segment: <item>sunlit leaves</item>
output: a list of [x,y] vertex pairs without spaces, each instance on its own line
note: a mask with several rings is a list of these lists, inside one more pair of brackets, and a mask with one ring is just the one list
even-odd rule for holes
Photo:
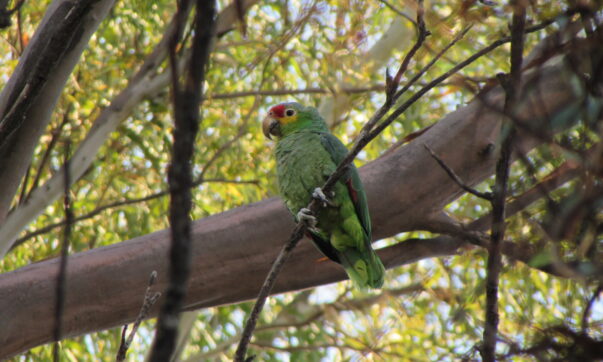
[[[381,3],[355,0],[313,2],[312,1],[264,1],[248,10],[246,37],[236,30],[219,39],[212,54],[194,162],[194,177],[206,180],[193,189],[193,218],[200,218],[276,195],[272,143],[264,139],[258,125],[269,105],[289,99],[318,107],[337,93],[337,111],[331,124],[333,131],[348,145],[385,98],[381,91],[342,94],[341,88],[357,89],[384,85],[385,66],[396,70],[415,33],[412,23]],[[485,251],[467,246],[460,255],[438,260],[427,260],[388,271],[385,285],[390,292],[363,293],[351,290],[348,282],[272,298],[262,316],[250,350],[262,361],[299,360],[452,360],[471,355],[481,339],[484,302]],[[175,1],[120,0],[92,39],[62,95],[50,125],[34,155],[27,192],[37,177],[39,186],[62,166],[67,139],[75,146],[86,136],[94,119],[124,87],[162,35],[175,9]],[[166,174],[171,146],[172,114],[168,88],[140,103],[104,144],[95,162],[71,190],[76,217],[113,203],[144,198],[166,190]],[[552,277],[518,262],[508,259],[501,278],[501,352],[513,344],[528,345],[539,340],[543,329],[562,323],[579,330],[585,302],[592,292],[587,285]],[[433,66],[402,100],[432,79],[507,32],[510,10],[502,4],[489,7],[478,1],[427,1],[426,22],[431,34],[402,79],[403,85],[466,26],[473,23],[470,33]],[[359,166],[377,158],[406,135],[429,126],[470,99],[493,80],[496,73],[508,71],[508,47],[501,47],[473,64],[412,106],[361,153],[356,162]],[[158,197],[151,200],[112,207],[74,225],[70,251],[77,252],[123,241],[167,227],[167,197]],[[568,148],[587,149],[600,140],[592,119],[601,106],[598,100],[590,97],[581,124],[556,137],[566,148],[540,147],[528,155],[526,162],[516,162],[511,170],[510,191],[516,197],[568,159],[580,160]],[[201,310],[182,356],[204,360],[230,360],[250,303]],[[0,84],[5,84],[17,63],[23,41],[32,36],[50,1],[27,1],[22,9],[20,33],[15,26],[5,31],[1,44]],[[62,341],[62,355],[66,360],[81,361],[112,360],[120,343],[118,329]],[[3,272],[57,255],[62,228],[56,228],[13,250],[0,264]],[[538,223],[547,221],[547,202],[540,201],[509,219],[508,239],[537,246],[547,236]],[[446,210],[459,221],[468,222],[489,212],[489,203],[466,194],[449,205]],[[372,48],[394,24],[410,35],[393,45],[385,59],[371,58]],[[149,347],[153,322],[144,324],[131,349],[130,360],[142,360]],[[574,256],[566,240],[558,250],[542,249],[530,262],[537,267],[555,257]],[[29,227],[34,230],[63,219],[61,204],[57,201]],[[529,9],[534,23],[558,13],[565,4],[556,2]],[[551,193],[554,202],[570,201],[578,181]],[[50,347],[33,348],[22,360],[49,360]],[[431,237],[428,233],[414,231],[383,241],[379,245],[396,243],[410,237]],[[526,37],[527,53],[552,30],[547,29]],[[561,126],[577,116],[576,109],[556,115],[550,121]],[[399,2],[399,10],[414,18],[413,2]],[[286,90],[318,88],[325,92],[288,94]],[[256,96],[253,91],[282,91],[280,95]],[[45,158],[54,130],[58,141]],[[475,187],[489,192],[492,178]],[[252,92],[243,97],[217,97],[244,91]],[[408,292],[393,292],[409,286],[418,286]],[[600,310],[592,324],[601,326]],[[221,0],[220,9],[230,4]]]

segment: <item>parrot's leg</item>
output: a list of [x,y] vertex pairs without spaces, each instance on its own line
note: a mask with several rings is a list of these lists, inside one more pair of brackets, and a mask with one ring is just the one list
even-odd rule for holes
[[312,211],[307,208],[301,208],[297,214],[297,216],[298,220],[302,221],[309,229],[315,229],[317,222],[316,218],[313,214]]
[[331,202],[326,196],[320,187],[316,187],[318,188],[315,188],[312,194],[312,197],[323,204],[321,205],[326,208],[328,206],[333,207],[337,206]]

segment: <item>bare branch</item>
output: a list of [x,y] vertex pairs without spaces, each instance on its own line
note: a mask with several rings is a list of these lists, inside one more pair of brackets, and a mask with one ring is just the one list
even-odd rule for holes
[[582,333],[586,333],[588,328],[588,321],[592,307],[596,300],[603,291],[603,284],[599,284],[595,291],[593,293],[591,297],[588,301],[584,310],[581,321],[581,329]]
[[[553,190],[563,185],[578,175],[580,170],[577,164],[573,161],[566,161],[556,169],[549,174],[541,181],[525,192],[513,198],[513,200],[507,202],[505,213],[506,217],[513,215],[523,210],[530,205],[543,197],[542,190],[547,189]],[[482,231],[492,224],[492,213],[488,213],[473,221],[466,227],[470,230]]]
[[[513,124],[505,119],[501,125],[501,134],[503,138],[499,159],[496,166],[496,177],[492,200],[492,220],[491,243],[488,253],[486,284],[486,299],[485,322],[483,337],[483,343],[479,350],[485,362],[496,362],[495,354],[497,339],[499,318],[498,309],[498,298],[499,276],[502,266],[502,257],[501,252],[505,231],[505,207],[511,155],[515,139],[516,130]],[[522,65],[522,56],[524,48],[524,39],[526,20],[526,5],[523,0],[511,1],[514,10],[511,27],[511,53],[510,60],[511,66],[510,79],[506,84],[502,84],[506,94],[504,108],[506,114],[513,114],[515,110],[515,105],[519,96]]]
[[[82,215],[73,217],[73,224],[92,218],[107,210],[149,201],[163,197],[169,194],[169,190],[163,190],[153,194],[139,198],[121,200],[98,207],[92,211]],[[61,220],[61,221],[47,225],[38,229],[27,233],[15,241],[14,245],[11,248],[11,250],[34,237],[45,234],[53,230],[66,224],[66,219]],[[258,186],[259,182],[256,180],[233,180],[221,178],[210,178],[206,179],[197,179],[192,185],[193,188],[205,183],[218,183],[245,184]]]
[[413,18],[397,8],[386,0],[378,0],[391,10],[402,17],[410,22],[417,27],[417,23]]
[[428,150],[431,155],[451,178],[454,181],[464,190],[478,197],[482,198],[486,200],[492,200],[492,193],[488,192],[484,193],[477,190],[465,184],[457,174],[449,167],[445,163],[440,157],[436,155],[432,149],[426,144],[423,146]]
[[[169,361],[175,348],[179,316],[186,292],[186,284],[190,273],[191,253],[191,228],[190,211],[192,207],[191,193],[192,179],[192,162],[195,138],[199,128],[199,105],[202,100],[203,86],[214,30],[216,5],[215,1],[197,0],[196,7],[192,52],[184,83],[184,88],[180,88],[176,51],[180,41],[180,33],[176,32],[170,42],[170,59],[173,90],[173,100],[175,124],[173,138],[172,160],[168,170],[168,179],[170,191],[170,212],[169,216],[171,237],[169,273],[170,282],[158,320],[156,333],[149,361],[156,362]],[[179,4],[178,15],[178,28],[184,28],[190,2],[182,0]]]
[[[333,92],[331,89],[319,88],[308,88],[304,89],[288,89],[266,90],[257,90],[226,93],[220,93],[209,95],[207,99],[229,99],[242,97],[263,96],[278,96],[287,95],[310,94],[329,94]],[[347,94],[359,94],[377,91],[381,91],[385,89],[385,85],[381,84],[377,84],[369,87],[344,87],[336,90],[342,93]]]
[[243,362],[249,360],[246,358],[247,348],[257,322],[258,318],[268,297],[277,277],[292,251],[300,240],[302,239],[307,228],[303,222],[299,222],[287,243],[283,247],[273,263],[269,272],[263,284],[259,294],[241,335],[241,339],[236,350],[234,360],[238,362]]
[[63,238],[61,245],[61,253],[59,266],[59,270],[57,275],[55,307],[55,319],[53,353],[53,358],[55,362],[60,361],[59,354],[59,342],[61,338],[62,330],[62,323],[65,300],[66,282],[67,262],[69,250],[69,241],[73,219],[69,189],[71,184],[69,181],[69,161],[70,143],[68,140],[65,149],[64,161],[65,179],[64,200],[63,204],[66,222],[64,229]]
[[417,23],[418,34],[417,39],[413,46],[405,56],[396,74],[391,81],[388,76],[386,79],[389,83],[386,87],[386,95],[387,103],[393,103],[395,94],[399,85],[402,76],[407,70],[411,60],[419,49],[421,48],[425,40],[430,34],[426,27],[423,16],[424,14],[423,0],[417,0]]
[[149,313],[150,309],[161,296],[160,292],[151,293],[151,287],[155,284],[157,277],[157,272],[153,271],[150,276],[140,311],[127,338],[126,336],[128,325],[123,326],[121,341],[116,358],[117,362],[125,361],[126,354],[142,321],[146,319]]

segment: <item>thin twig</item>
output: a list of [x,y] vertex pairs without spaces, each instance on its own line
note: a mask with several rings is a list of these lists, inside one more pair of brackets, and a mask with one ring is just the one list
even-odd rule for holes
[[481,192],[465,184],[461,178],[449,167],[445,163],[440,157],[436,155],[432,149],[426,144],[423,146],[428,150],[430,154],[438,163],[450,177],[454,181],[464,190],[478,197],[482,198],[486,200],[492,200],[492,192]]
[[[257,323],[257,320],[277,277],[288,258],[291,252],[302,238],[306,231],[307,227],[303,222],[299,222],[294,230],[290,238],[281,250],[272,265],[270,271],[265,280],[249,317],[246,322],[244,329],[241,335],[241,339],[236,350],[234,360],[237,362],[242,362],[247,361],[246,357],[247,347]],[[313,200],[312,204],[316,203]]]
[[160,292],[151,293],[151,288],[155,283],[157,279],[157,271],[151,272],[141,308],[137,317],[127,338],[126,337],[128,325],[125,325],[122,330],[121,340],[116,359],[117,362],[124,361],[128,350],[139,327],[142,321],[147,318],[150,308],[154,305],[161,295]]
[[55,323],[53,335],[54,342],[53,349],[53,361],[59,362],[59,342],[61,338],[62,328],[62,318],[64,310],[67,265],[69,242],[73,220],[73,216],[71,208],[71,202],[69,190],[70,182],[70,172],[69,161],[70,143],[68,139],[65,145],[64,164],[64,198],[63,203],[66,222],[64,229],[63,238],[61,245],[61,253],[56,288],[55,313]]
[[587,333],[588,325],[588,321],[592,307],[596,300],[603,291],[603,284],[599,284],[597,288],[593,293],[586,306],[583,313],[581,321],[581,332],[585,334]]
[[[515,126],[505,118],[502,123],[500,132],[503,138],[500,155],[496,165],[496,176],[492,202],[492,218],[491,243],[488,254],[486,285],[486,299],[485,322],[482,345],[480,351],[483,360],[487,362],[494,362],[496,359],[495,355],[497,339],[499,318],[498,309],[498,299],[499,277],[502,266],[502,255],[501,250],[504,239],[505,229],[505,206],[511,156],[516,130]],[[512,1],[513,15],[511,27],[511,54],[510,58],[511,68],[509,80],[501,83],[506,93],[504,109],[506,114],[513,114],[516,102],[519,97],[521,76],[522,56],[524,45],[524,32],[526,21],[526,12],[523,0]]]
[[385,0],[378,0],[391,10],[397,14],[410,22],[417,27],[417,23],[413,18],[397,8],[396,7]]
[[[499,47],[511,41],[511,35],[497,40],[469,57],[441,75],[431,81],[424,86],[406,101],[392,112],[386,119],[370,131],[370,135],[366,140],[367,143],[379,134],[394,121],[412,105],[425,94],[451,76],[455,74],[478,59]],[[558,17],[546,20],[541,23],[526,29],[525,33],[535,32],[548,26],[554,22]],[[374,125],[387,113],[387,109],[379,109],[375,115],[371,119],[368,123]],[[396,99],[403,90],[403,89],[396,93]]]
[[[311,88],[299,89],[287,89],[265,90],[256,90],[227,93],[222,93],[212,94],[208,96],[208,99],[229,99],[243,97],[268,96],[296,95],[303,94],[328,94],[332,93],[332,89],[309,87]],[[367,87],[344,87],[337,89],[340,92],[346,94],[358,94],[377,91],[382,91],[386,88],[384,84],[379,84]]]
[[[580,168],[576,165],[574,161],[566,161],[556,169],[550,173],[541,181],[528,190],[521,194],[514,197],[512,201],[507,203],[505,207],[505,216],[509,217],[523,210],[536,201],[542,199],[542,189],[553,190],[563,185],[577,176],[580,172]],[[470,230],[481,231],[485,231],[492,221],[492,214],[488,213],[473,221],[466,227]]]
[[[163,190],[153,194],[139,198],[121,200],[101,206],[85,214],[73,218],[73,224],[92,218],[107,210],[131,205],[148,201],[163,197],[169,194],[169,190]],[[64,219],[58,222],[53,223],[27,233],[15,241],[10,250],[22,244],[28,240],[34,237],[45,234],[53,230],[66,224],[66,220]],[[246,184],[258,186],[260,181],[256,180],[232,180],[220,178],[209,178],[207,179],[199,179],[192,184],[193,188],[204,183],[219,183],[242,184]]]
[[423,44],[425,40],[431,33],[426,28],[423,15],[424,13],[423,0],[417,0],[417,20],[418,36],[416,41],[411,49],[405,56],[396,74],[391,81],[388,76],[386,79],[386,93],[387,103],[391,103],[395,100],[394,95],[396,92],[402,76],[407,70],[411,60]]
[[[171,69],[175,125],[174,130],[171,163],[168,170],[168,179],[170,191],[170,211],[169,215],[171,238],[169,272],[170,281],[158,320],[156,333],[150,357],[151,362],[169,361],[175,348],[176,343],[179,315],[186,292],[186,285],[190,271],[190,260],[191,228],[190,211],[192,207],[191,187],[192,183],[192,162],[195,138],[199,128],[199,106],[202,100],[203,86],[214,30],[216,2],[197,0],[194,24],[194,36],[192,42],[192,53],[184,79],[183,87],[180,86],[176,52],[180,42],[181,31],[177,31],[171,40],[169,54]],[[189,1],[180,1],[178,12],[180,29],[185,27],[187,9],[190,5]]]
[[37,168],[36,173],[34,180],[25,197],[25,199],[29,198],[33,190],[37,188],[42,175],[42,171],[45,166],[50,158],[50,155],[62,133],[64,126],[70,121],[68,116],[70,109],[68,108],[63,115],[63,118],[59,126],[58,126],[51,131],[52,138],[46,149],[44,154],[41,159]]
[[[440,58],[453,46],[465,36],[472,27],[470,24],[457,34],[454,39],[450,42],[435,55],[427,65],[426,65],[406,83],[402,89],[396,93],[395,98],[396,100],[402,95],[420,79]],[[437,84],[443,84],[443,81]]]

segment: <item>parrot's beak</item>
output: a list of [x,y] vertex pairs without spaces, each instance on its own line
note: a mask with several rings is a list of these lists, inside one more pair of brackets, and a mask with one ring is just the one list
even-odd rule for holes
[[262,125],[262,127],[264,135],[269,139],[272,139],[270,135],[276,135],[277,137],[280,133],[280,124],[276,118],[275,120],[272,116],[268,116],[263,120]]

